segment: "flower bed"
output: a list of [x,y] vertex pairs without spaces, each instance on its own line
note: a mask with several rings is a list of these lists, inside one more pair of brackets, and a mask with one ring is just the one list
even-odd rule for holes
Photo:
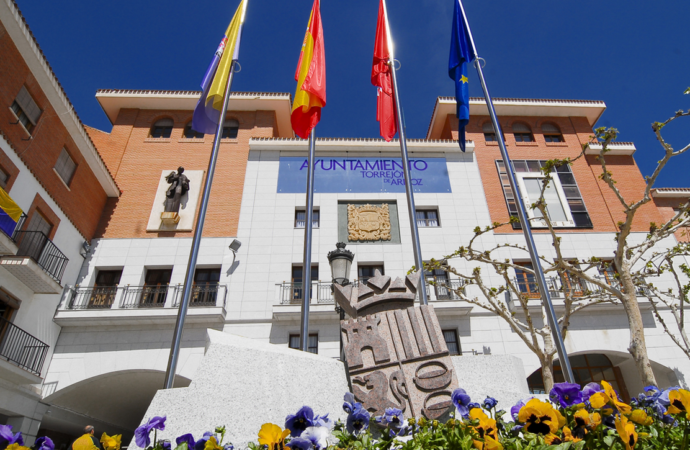
[[[506,411],[498,408],[497,400],[487,397],[481,404],[473,403],[464,390],[458,388],[451,396],[456,408],[455,415],[444,423],[423,419],[404,419],[402,411],[389,407],[382,416],[374,417],[357,402],[351,392],[345,395],[343,408],[348,415],[345,423],[335,423],[327,416],[317,416],[308,405],[287,417],[283,428],[273,423],[265,423],[258,432],[258,442],[248,444],[250,450],[282,450],[288,447],[293,450],[330,450],[341,449],[364,450],[402,450],[441,449],[457,450],[596,449],[628,450],[637,449],[687,449],[690,438],[690,392],[679,388],[661,390],[651,386],[628,404],[621,401],[618,395],[607,382],[591,383],[582,388],[578,384],[557,383],[550,393],[550,402],[534,398],[523,400]],[[180,435],[174,443],[156,438],[157,430],[165,430],[165,417],[154,417],[135,431],[136,446],[151,450],[234,450],[234,446],[225,440],[226,428],[219,427],[196,440],[191,434]],[[25,450],[20,433],[12,434],[10,426],[0,426],[0,450]],[[101,440],[105,450],[120,450],[120,436],[108,437],[105,432]],[[37,450],[55,450],[49,438],[39,438],[33,448]]]

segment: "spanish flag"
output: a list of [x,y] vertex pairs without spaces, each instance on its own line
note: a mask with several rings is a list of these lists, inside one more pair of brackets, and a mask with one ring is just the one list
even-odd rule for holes
[[314,0],[312,11],[302,47],[295,76],[297,87],[291,115],[292,128],[297,135],[305,139],[320,120],[322,107],[326,105],[326,82],[325,57],[322,26],[320,12],[320,0]]
[[205,74],[201,84],[202,94],[198,102],[193,115],[192,128],[199,133],[214,134],[220,121],[220,116],[226,87],[230,71],[233,67],[233,61],[238,58],[241,29],[247,0],[242,0],[239,5],[221,41],[212,61]]

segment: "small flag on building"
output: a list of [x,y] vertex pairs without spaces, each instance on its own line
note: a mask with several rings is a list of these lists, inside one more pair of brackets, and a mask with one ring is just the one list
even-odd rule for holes
[[387,24],[383,0],[380,0],[375,42],[371,80],[372,84],[377,87],[377,120],[380,125],[380,134],[386,141],[390,141],[395,135],[397,130],[395,104],[393,94],[391,68],[389,64],[390,55],[388,39]]
[[214,56],[212,61],[207,70],[201,83],[202,93],[193,114],[192,128],[199,133],[214,134],[218,127],[226,86],[233,61],[237,59],[240,42],[239,31],[242,18],[244,4],[246,0],[242,0],[236,11]]
[[455,81],[455,94],[457,105],[457,117],[459,121],[459,143],[463,153],[465,150],[465,127],[469,121],[469,92],[467,72],[467,63],[474,60],[475,56],[468,30],[458,0],[454,0],[454,9],[451,40],[449,64],[449,77]]
[[292,128],[297,135],[305,139],[320,120],[322,107],[326,105],[326,81],[325,56],[323,34],[320,11],[320,0],[314,0],[312,11],[302,47],[295,76],[297,87],[291,115]]
[[7,235],[11,237],[23,212],[21,209],[8,194],[4,189],[0,188],[0,227]]

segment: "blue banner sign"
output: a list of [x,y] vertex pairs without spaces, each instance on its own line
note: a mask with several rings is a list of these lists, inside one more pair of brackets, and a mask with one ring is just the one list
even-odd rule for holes
[[[315,174],[314,193],[377,193],[382,192],[405,193],[405,184],[401,158],[365,158],[328,157],[315,159]],[[445,158],[414,158],[408,160],[410,169],[413,191],[421,193],[451,193],[448,171]],[[302,157],[280,157],[277,193],[305,193],[308,168],[307,158]]]

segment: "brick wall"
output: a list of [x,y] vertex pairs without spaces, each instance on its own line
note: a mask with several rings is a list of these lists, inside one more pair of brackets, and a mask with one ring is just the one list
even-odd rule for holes
[[[667,222],[673,218],[675,214],[674,210],[687,203],[689,197],[667,197],[659,198],[653,197],[653,201],[659,211],[662,218],[662,222],[657,222],[657,226]],[[686,227],[680,230],[675,233],[676,239],[680,242],[690,242],[690,227]]]
[[[110,199],[105,208],[98,231],[97,237],[110,238],[180,237],[192,236],[193,232],[147,232],[146,229],[162,170],[171,171],[182,165],[186,170],[207,170],[214,136],[208,135],[202,140],[190,140],[182,138],[185,125],[191,121],[193,111],[127,110],[121,110],[110,133],[106,133],[93,129],[89,131],[109,169],[114,175],[123,195],[118,199]],[[228,117],[238,119],[240,127],[237,139],[225,140],[221,143],[203,232],[204,237],[236,236],[249,148],[249,137],[274,137],[275,116],[273,111],[228,112]],[[148,137],[152,124],[162,118],[171,118],[174,122],[174,128],[170,139],[153,139]],[[204,186],[191,186],[191,190],[201,190]]]
[[[521,117],[501,116],[500,120],[511,159],[539,160],[573,158],[580,154],[582,144],[588,142],[593,132],[586,119],[582,117]],[[617,222],[624,219],[622,208],[615,195],[598,176],[601,172],[601,167],[594,156],[579,159],[570,167],[573,173],[593,224],[592,229],[568,229],[562,231],[573,232],[617,232]],[[485,142],[482,126],[490,120],[489,116],[474,116],[466,128],[466,139],[474,141],[476,155],[488,203],[492,221],[497,222],[505,222],[510,219],[495,162],[501,159],[498,142]],[[632,157],[624,156],[607,157],[608,168],[618,182],[618,187],[626,198],[632,201],[641,197],[645,184],[642,176]],[[644,231],[649,229],[649,223],[653,221],[659,223],[661,219],[659,212],[651,202],[638,211],[634,225],[634,231]],[[547,122],[556,125],[563,133],[564,143],[547,143],[541,131],[541,125]],[[518,121],[530,126],[536,142],[516,142],[511,127]],[[449,116],[444,127],[444,138],[458,139],[458,123],[455,117]],[[509,227],[503,227],[500,232],[511,233],[522,233]],[[541,229],[534,232],[546,232]]]
[[[0,28],[0,131],[10,143],[13,149],[27,166],[34,176],[84,237],[87,241],[92,238],[97,228],[106,199],[106,193],[82,156],[79,150],[48,100],[8,34]],[[43,112],[30,137],[21,124],[13,124],[18,121],[10,108],[22,86],[26,88]],[[68,189],[53,169],[63,147],[67,148],[77,167]]]

